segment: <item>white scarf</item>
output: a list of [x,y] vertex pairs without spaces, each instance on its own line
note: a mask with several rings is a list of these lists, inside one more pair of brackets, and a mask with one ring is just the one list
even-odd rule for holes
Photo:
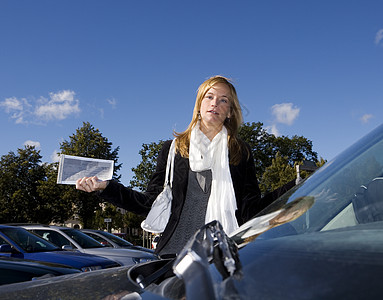
[[190,167],[192,171],[196,172],[211,169],[212,173],[212,180],[211,191],[206,212],[205,223],[215,220],[217,220],[221,223],[227,235],[238,228],[238,223],[235,214],[237,207],[235,195],[229,167],[228,142],[227,130],[224,125],[222,129],[211,141],[204,135],[200,129],[199,121],[192,130],[190,140],[189,157]]

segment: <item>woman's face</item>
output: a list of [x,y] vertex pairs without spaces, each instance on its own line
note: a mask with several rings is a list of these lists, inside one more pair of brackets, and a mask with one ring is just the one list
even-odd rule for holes
[[218,83],[209,89],[202,100],[200,109],[201,121],[204,126],[208,127],[216,128],[219,130],[221,129],[226,118],[230,117],[231,104],[229,99],[230,93],[230,89],[226,84],[222,83]]

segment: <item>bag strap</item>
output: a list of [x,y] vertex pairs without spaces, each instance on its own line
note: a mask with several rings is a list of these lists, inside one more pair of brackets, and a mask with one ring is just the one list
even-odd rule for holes
[[[167,162],[165,178],[164,187],[168,185],[170,183],[170,187],[172,187],[173,178],[174,174],[174,167],[175,149],[175,140],[177,139],[173,139],[173,140],[170,147],[168,155]],[[170,173],[170,181],[169,180],[169,171]]]

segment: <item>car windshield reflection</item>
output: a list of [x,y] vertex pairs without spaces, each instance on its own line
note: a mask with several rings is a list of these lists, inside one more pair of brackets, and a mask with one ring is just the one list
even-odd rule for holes
[[104,248],[104,246],[95,240],[84,233],[76,229],[72,229],[68,228],[69,229],[60,229],[79,244],[82,248],[86,249],[95,248]]
[[243,245],[254,239],[266,239],[296,234],[302,234],[311,232],[332,230],[352,226],[364,223],[369,223],[383,220],[383,207],[380,200],[383,196],[383,126],[382,125],[331,161],[327,163],[320,169],[300,185],[293,188],[247,223],[230,235],[237,243]]
[[106,237],[112,241],[113,242],[114,242],[118,245],[122,247],[132,247],[133,245],[133,244],[113,234],[106,232],[100,232],[100,234]]
[[1,231],[26,252],[30,253],[39,252],[55,251],[59,251],[60,249],[41,238],[25,230],[17,228],[2,228]]

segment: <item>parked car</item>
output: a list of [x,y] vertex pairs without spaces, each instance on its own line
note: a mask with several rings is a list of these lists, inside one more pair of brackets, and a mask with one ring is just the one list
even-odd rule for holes
[[12,257],[22,259],[54,263],[71,266],[82,271],[89,271],[120,266],[121,265],[112,260],[102,257],[69,251],[65,251],[50,243],[38,236],[29,232],[23,228],[12,226],[0,225],[0,256]]
[[58,226],[38,225],[22,225],[22,227],[40,236],[54,244],[66,250],[76,250],[84,253],[96,255],[108,258],[117,262],[121,265],[129,266],[135,264],[154,260],[158,259],[157,256],[152,253],[135,249],[122,248],[118,249],[104,246],[94,239],[77,229]]
[[175,260],[159,260],[133,266],[123,271],[106,270],[104,274],[90,277],[91,273],[81,275],[81,281],[73,279],[73,275],[68,275],[45,285],[38,285],[32,282],[21,283],[19,288],[0,287],[0,298],[11,299],[25,295],[31,297],[47,295],[57,287],[61,287],[60,296],[76,293],[78,298],[94,298],[97,289],[97,298],[116,298],[124,296],[134,299],[208,299],[382,299],[381,279],[383,275],[383,124],[329,162],[304,181],[286,193],[229,236],[223,231],[219,222],[211,222],[200,229],[190,240]]
[[81,273],[81,271],[75,268],[64,265],[25,260],[23,259],[18,259],[10,257],[0,256],[0,285],[40,279],[45,278],[49,278],[62,275],[70,274]]
[[104,231],[100,230],[88,229],[81,229],[81,231],[93,238],[103,245],[115,248],[123,248],[143,251],[151,253],[154,253],[154,251],[140,246],[136,246],[124,239],[114,234]]

